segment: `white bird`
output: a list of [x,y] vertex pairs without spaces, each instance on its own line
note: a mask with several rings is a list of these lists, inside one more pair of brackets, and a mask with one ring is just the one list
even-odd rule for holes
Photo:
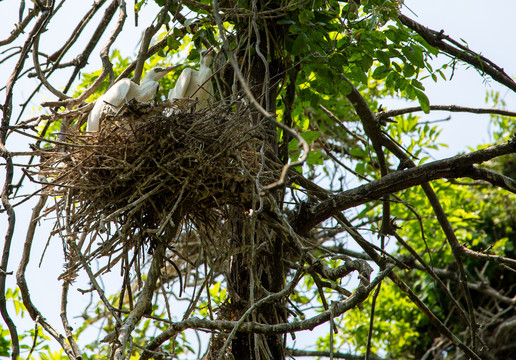
[[93,108],[88,117],[86,131],[90,132],[99,131],[100,117],[105,106],[111,106],[117,108],[129,100],[134,99],[140,102],[144,102],[149,101],[154,98],[158,90],[159,86],[158,80],[165,76],[166,74],[181,65],[177,65],[165,68],[156,67],[147,72],[146,76],[139,85],[127,78],[122,79],[116,83],[97,99]]
[[169,91],[168,99],[174,103],[174,99],[185,99],[197,100],[196,105],[197,110],[208,106],[210,102],[213,102],[214,96],[213,86],[211,82],[212,72],[210,68],[213,59],[214,51],[213,47],[211,47],[201,53],[200,67],[199,70],[195,70],[188,68],[183,70],[177,81],[175,87]]

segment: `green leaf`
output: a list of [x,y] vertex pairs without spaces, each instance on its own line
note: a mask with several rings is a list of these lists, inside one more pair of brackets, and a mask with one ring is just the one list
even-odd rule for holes
[[375,53],[377,60],[387,67],[390,66],[390,57],[387,53],[380,50],[377,50]]
[[405,92],[408,98],[413,99],[416,97],[415,90],[415,88],[409,83],[407,83],[404,89]]
[[410,64],[406,63],[403,68],[403,75],[407,78],[409,78],[413,76],[416,72],[415,67]]
[[[300,134],[300,136],[309,144],[313,143],[319,136],[321,134],[317,131],[307,131]],[[292,139],[289,143],[288,147],[289,151],[294,151],[298,149],[298,143],[299,143],[297,139]]]
[[303,139],[309,144],[313,143],[320,135],[321,134],[317,131],[307,131],[300,134]]
[[181,42],[176,39],[175,36],[169,36],[167,39],[167,44],[170,50],[174,50],[178,49],[181,45]]
[[372,75],[373,79],[380,80],[386,77],[392,70],[391,68],[387,66],[381,65],[382,66],[378,66],[374,71]]
[[347,65],[348,62],[346,57],[343,54],[339,53],[334,53],[329,56],[329,64],[333,67],[341,69],[343,66]]
[[416,88],[415,89],[415,94],[421,107],[423,111],[424,112],[428,114],[430,111],[430,107],[429,100],[425,93],[422,91]]
[[181,37],[185,36],[184,35],[183,31],[178,28],[174,28],[173,30],[173,34],[176,38]]
[[291,25],[296,24],[296,22],[292,20],[288,19],[281,19],[283,20],[279,20],[278,23],[279,24],[287,25]]
[[315,17],[314,13],[312,11],[304,10],[299,14],[298,19],[301,24],[306,25],[310,23],[310,21],[314,19]]
[[423,52],[421,48],[417,46],[412,45],[410,46],[406,46],[402,48],[402,52],[403,54],[411,63],[420,68],[424,68],[425,64],[424,63],[424,57]]
[[346,95],[350,94],[352,90],[352,86],[346,81],[341,81],[339,84],[339,86],[341,94],[345,96]]
[[141,8],[146,2],[146,0],[141,0],[143,1],[139,1],[135,3],[134,8],[135,12],[139,12]]
[[360,63],[361,68],[365,71],[368,71],[371,67],[373,63],[373,59],[371,56],[365,55],[361,58]]
[[353,80],[366,84],[368,83],[368,79],[367,75],[363,70],[356,66],[355,66],[348,70],[348,71],[346,75],[350,80]]
[[397,78],[399,75],[394,71],[390,71],[385,80],[385,86],[388,88],[395,88],[395,82]]
[[297,56],[301,54],[307,49],[307,45],[306,36],[305,34],[301,34],[297,36],[297,37],[294,41],[292,48],[291,55],[293,56]]
[[310,151],[306,160],[308,164],[313,165],[323,165],[323,161],[321,151],[319,150],[315,150],[317,151]]

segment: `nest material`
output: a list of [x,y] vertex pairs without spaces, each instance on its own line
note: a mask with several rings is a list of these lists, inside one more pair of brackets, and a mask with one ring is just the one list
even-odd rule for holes
[[115,114],[105,114],[100,133],[92,135],[69,134],[66,149],[54,147],[41,150],[42,164],[39,172],[49,180],[48,194],[58,197],[57,207],[66,210],[73,233],[92,233],[103,230],[107,224],[116,225],[118,242],[124,242],[124,247],[144,244],[162,231],[163,227],[179,212],[183,216],[201,212],[206,219],[206,213],[227,204],[250,206],[257,180],[264,185],[277,179],[281,166],[271,162],[264,164],[262,154],[269,151],[263,147],[265,136],[263,129],[252,120],[253,116],[248,109],[233,113],[230,108],[221,106],[192,113],[179,113],[168,116],[163,114],[163,106],[130,102]]

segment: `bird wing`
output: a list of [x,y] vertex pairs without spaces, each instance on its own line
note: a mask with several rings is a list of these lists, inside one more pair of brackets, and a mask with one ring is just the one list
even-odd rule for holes
[[158,81],[143,81],[139,86],[133,83],[126,97],[126,101],[133,99],[133,98],[140,102],[146,102],[152,100],[156,95],[158,91],[159,85]]
[[[197,98],[200,103],[208,101],[211,101],[214,95],[213,88],[211,81],[212,72],[210,68],[202,67],[197,73],[195,77],[195,82],[191,82],[192,87],[189,91],[188,97]],[[207,104],[202,106],[208,105]]]
[[129,100],[128,95],[133,88],[137,87],[137,85],[127,78],[126,78],[119,81],[112,86],[99,100],[103,97],[103,102],[108,103],[114,106],[119,107],[125,102]]
[[87,126],[86,131],[89,132],[98,131],[99,128],[100,118],[102,111],[104,103],[103,101],[103,97],[102,96],[97,99],[93,108],[90,112],[88,116],[87,122]]
[[102,95],[96,100],[95,104],[88,117],[87,126],[86,131],[90,132],[93,131],[98,131],[100,122],[100,118],[104,107],[108,104],[118,107],[124,103],[129,92],[132,86],[136,85],[129,79],[125,78],[117,82]]
[[182,71],[182,72],[177,81],[175,87],[171,90],[169,91],[168,98],[169,100],[183,98],[185,97],[187,89],[188,89],[191,79],[192,75],[192,69],[188,68],[187,68]]

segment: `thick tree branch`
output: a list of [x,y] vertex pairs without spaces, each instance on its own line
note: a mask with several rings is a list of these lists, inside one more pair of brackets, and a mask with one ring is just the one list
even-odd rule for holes
[[506,86],[516,92],[516,82],[509,76],[505,73],[503,69],[499,67],[491,61],[480,54],[476,53],[452,39],[441,31],[439,32],[428,28],[404,15],[399,12],[398,17],[402,24],[413,30],[423,37],[430,45],[440,50],[473,66],[481,72],[489,75],[496,81]]
[[[326,357],[328,358],[333,357],[334,359],[357,360],[363,360],[365,355],[356,355],[339,352],[334,352],[330,353],[329,351],[305,350],[291,349],[287,348],[287,352],[290,356],[295,357]],[[388,360],[388,358],[383,358],[378,356],[374,354],[369,354],[369,360]]]
[[479,164],[499,156],[516,152],[516,138],[509,142],[466,154],[433,162],[401,171],[393,172],[379,179],[355,188],[345,191],[318,204],[304,209],[294,216],[291,223],[296,232],[303,234],[321,222],[328,219],[336,213],[372,201],[377,200],[386,195],[415,186],[424,184],[429,181],[444,178],[452,178],[467,177],[473,164]]
[[466,176],[472,179],[479,180],[483,180],[490,183],[494,186],[496,186],[504,189],[515,194],[516,194],[516,180],[490,170],[477,167],[471,167],[466,171]]

